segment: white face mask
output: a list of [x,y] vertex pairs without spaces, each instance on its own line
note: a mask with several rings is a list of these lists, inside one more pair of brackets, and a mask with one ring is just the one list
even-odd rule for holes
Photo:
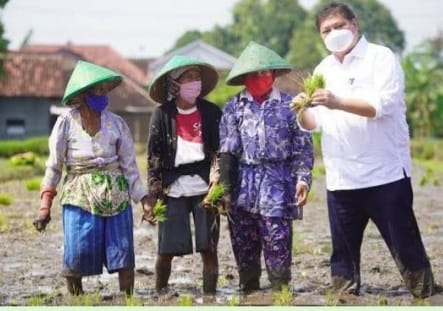
[[353,41],[354,37],[354,36],[351,30],[347,29],[334,29],[324,38],[324,42],[327,49],[332,52],[342,52],[349,48]]

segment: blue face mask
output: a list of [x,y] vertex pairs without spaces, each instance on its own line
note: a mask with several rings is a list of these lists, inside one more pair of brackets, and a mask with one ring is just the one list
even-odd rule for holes
[[107,107],[108,103],[108,99],[107,95],[95,95],[91,93],[87,93],[86,96],[86,102],[88,106],[92,109],[97,112],[101,112]]

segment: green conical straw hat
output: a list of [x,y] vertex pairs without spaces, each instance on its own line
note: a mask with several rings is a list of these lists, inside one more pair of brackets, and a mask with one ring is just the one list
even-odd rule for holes
[[167,77],[170,72],[177,69],[190,66],[198,66],[200,70],[202,85],[200,97],[204,97],[214,89],[218,81],[218,74],[215,68],[211,65],[191,57],[176,55],[165,64],[154,78],[149,87],[149,94],[152,99],[159,103],[165,103],[167,99]]
[[287,73],[292,69],[292,65],[272,50],[255,42],[251,41],[246,48],[242,52],[229,73],[226,82],[229,85],[244,85],[244,75],[253,72],[264,70],[275,70],[276,76]]
[[115,72],[103,67],[84,61],[79,60],[76,65],[72,73],[67,85],[62,101],[63,104],[68,105],[70,104],[70,100],[76,96],[80,93],[92,87],[101,83],[106,83],[106,87],[108,92],[120,84],[122,80],[122,76]]

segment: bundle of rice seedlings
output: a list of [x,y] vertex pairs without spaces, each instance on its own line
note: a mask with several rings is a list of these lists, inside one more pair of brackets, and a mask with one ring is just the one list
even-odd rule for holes
[[226,188],[224,184],[223,183],[219,183],[213,187],[210,188],[208,194],[206,198],[206,202],[212,205],[215,205],[220,201],[226,190]]
[[295,111],[298,119],[299,119],[304,110],[311,105],[313,92],[314,93],[317,89],[321,89],[325,87],[325,80],[323,76],[319,74],[309,75],[305,78],[304,78],[302,82],[302,86],[303,90],[307,97],[303,99],[296,99],[295,97],[291,104],[291,109]]
[[162,222],[166,220],[167,219],[166,214],[167,216],[167,206],[162,199],[157,199],[157,200],[153,208],[153,213],[158,222]]
[[[223,196],[227,190],[227,188],[223,183],[219,183],[214,186],[210,188],[208,193],[202,205],[204,208],[213,209],[215,212],[215,216],[226,215],[230,221],[229,211],[226,208],[222,199]],[[217,224],[215,219],[214,222],[213,226]]]

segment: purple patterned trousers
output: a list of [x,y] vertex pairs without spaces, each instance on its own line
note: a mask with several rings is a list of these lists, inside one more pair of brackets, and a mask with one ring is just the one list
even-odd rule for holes
[[259,280],[261,272],[261,253],[263,249],[264,259],[269,279],[273,288],[277,288],[289,283],[291,276],[292,248],[292,220],[279,217],[267,217],[243,211],[236,210],[231,213],[232,220],[229,225],[231,241],[235,257],[240,278],[240,286],[246,284],[252,280]]

